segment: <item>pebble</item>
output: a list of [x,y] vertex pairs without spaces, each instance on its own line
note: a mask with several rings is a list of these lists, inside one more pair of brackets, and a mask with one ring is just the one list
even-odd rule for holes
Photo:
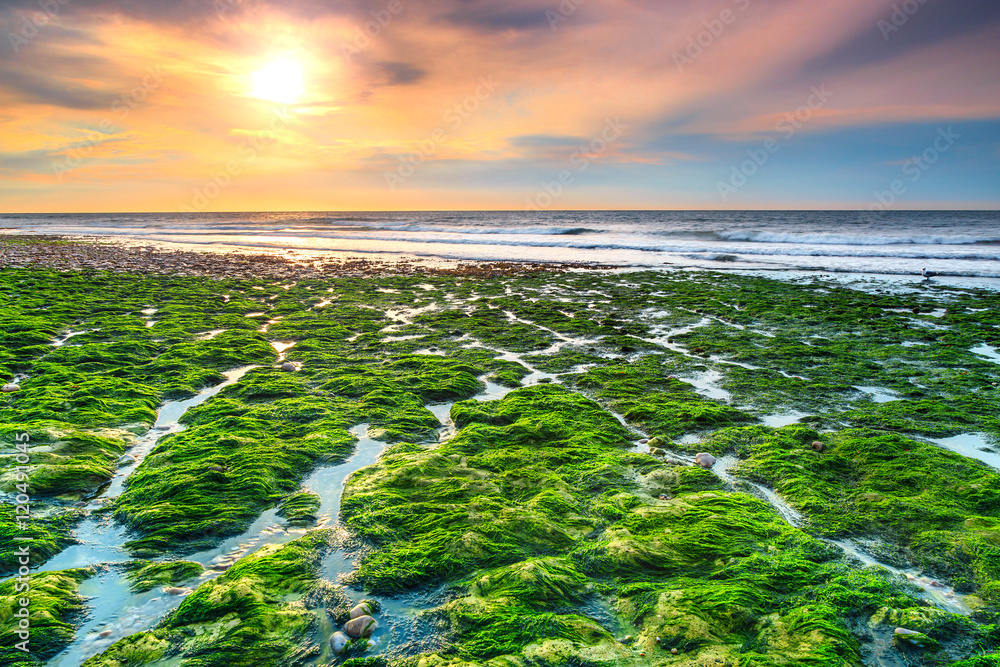
[[675,655],[678,654],[678,650],[677,648],[673,648],[670,650],[671,654]]
[[340,655],[346,649],[347,643],[351,640],[342,632],[338,631],[333,633],[330,640],[330,646],[334,654]]
[[0,389],[3,393],[11,393],[19,391],[20,389],[19,385],[11,383],[3,385]]
[[350,619],[354,619],[363,616],[372,616],[373,611],[368,603],[362,602],[356,606],[351,610],[349,615]]
[[814,451],[818,452],[822,452],[824,449],[824,444],[820,441],[816,441],[812,442],[811,447]]
[[704,468],[709,469],[716,463],[716,458],[710,454],[702,452],[695,455],[695,460],[696,464]]
[[900,627],[894,629],[894,634],[898,636],[909,636],[921,634],[919,632]]
[[295,364],[291,362],[285,362],[280,366],[280,370],[287,372],[294,372],[298,370]]
[[164,592],[169,595],[185,595],[190,593],[191,589],[187,588],[177,587],[164,587]]
[[647,444],[649,443],[649,439],[641,439],[637,441],[640,444]]
[[371,636],[378,627],[378,622],[370,616],[364,615],[353,619],[347,622],[344,626],[344,630],[350,637],[358,638]]
[[108,629],[109,630],[105,630],[98,634],[99,639],[100,638],[104,638],[109,636],[112,634],[112,630]]

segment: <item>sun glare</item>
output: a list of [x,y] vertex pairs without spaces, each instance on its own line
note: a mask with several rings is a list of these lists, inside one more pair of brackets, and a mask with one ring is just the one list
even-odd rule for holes
[[303,74],[301,64],[290,58],[284,58],[271,62],[251,75],[251,90],[250,94],[254,97],[284,104],[291,104],[299,100],[303,92]]

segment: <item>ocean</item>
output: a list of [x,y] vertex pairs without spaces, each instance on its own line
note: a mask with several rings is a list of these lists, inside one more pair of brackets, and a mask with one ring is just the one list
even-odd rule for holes
[[917,276],[924,267],[941,275],[1000,279],[1000,211],[892,211],[876,214],[847,211],[570,211],[512,212],[363,212],[60,214],[0,214],[0,233],[29,233],[108,237],[142,245],[207,250],[285,250],[308,254],[363,255],[396,258],[586,262],[653,268],[687,267],[733,270],[814,271]]

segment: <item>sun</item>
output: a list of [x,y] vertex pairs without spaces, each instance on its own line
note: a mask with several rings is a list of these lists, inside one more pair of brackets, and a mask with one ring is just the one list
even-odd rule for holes
[[291,104],[296,102],[304,92],[303,71],[301,64],[292,58],[282,58],[273,61],[251,75],[251,96],[284,104]]

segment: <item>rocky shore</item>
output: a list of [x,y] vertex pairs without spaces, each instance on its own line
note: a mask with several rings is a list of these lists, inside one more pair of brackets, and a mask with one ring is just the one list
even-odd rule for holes
[[[379,264],[363,260],[314,264],[270,256],[212,255],[9,236],[0,242],[0,384],[17,387],[0,395],[0,664],[20,667],[250,666],[441,667],[748,667],[987,666],[1000,664],[1000,479],[995,448],[1000,437],[1000,307],[994,293],[919,283],[906,293],[868,284],[861,290],[816,278],[788,281],[714,273],[581,271],[577,266]],[[16,651],[18,547],[30,537],[32,651]],[[24,501],[31,504],[30,522],[17,513]]]
[[589,264],[561,264],[506,262],[451,262],[439,261],[432,264],[415,260],[384,261],[366,257],[353,257],[342,259],[315,258],[291,251],[280,253],[210,252],[170,250],[155,247],[111,242],[106,240],[44,235],[0,235],[0,268],[45,268],[61,271],[106,271],[156,275],[195,276],[222,278],[293,280],[339,277],[372,277],[384,275],[410,275],[415,274],[490,277],[537,272],[550,273],[585,268],[594,270],[616,268],[608,266]]

